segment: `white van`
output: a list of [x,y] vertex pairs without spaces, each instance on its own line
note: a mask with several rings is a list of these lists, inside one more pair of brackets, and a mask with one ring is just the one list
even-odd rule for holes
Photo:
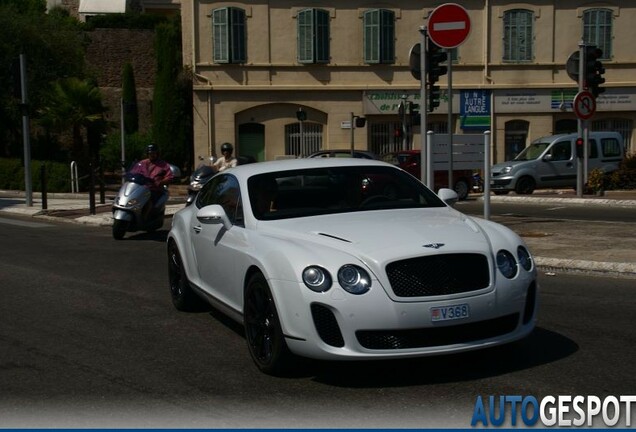
[[[492,191],[496,194],[505,194],[513,190],[518,194],[531,194],[535,189],[548,188],[576,188],[578,158],[576,156],[575,143],[579,134],[562,134],[539,138],[526,147],[514,160],[497,164],[492,167],[490,185]],[[589,132],[588,161],[588,172],[598,167],[606,173],[617,170],[620,162],[624,159],[624,143],[621,135],[616,132]]]

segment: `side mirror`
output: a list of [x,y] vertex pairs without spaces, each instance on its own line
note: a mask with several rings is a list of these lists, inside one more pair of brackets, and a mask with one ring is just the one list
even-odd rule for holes
[[551,162],[553,159],[553,155],[551,154],[546,154],[543,158],[543,160],[547,162]]
[[202,208],[198,211],[196,216],[199,221],[204,224],[222,224],[227,231],[233,226],[231,222],[222,206],[217,204],[213,204]]
[[180,169],[176,166],[171,164],[169,164],[170,171],[172,172],[173,176],[173,182],[176,182],[181,177],[181,173]]
[[452,206],[453,206],[457,203],[459,199],[458,195],[454,190],[446,188],[440,188],[437,194],[442,201],[444,201],[447,205]]

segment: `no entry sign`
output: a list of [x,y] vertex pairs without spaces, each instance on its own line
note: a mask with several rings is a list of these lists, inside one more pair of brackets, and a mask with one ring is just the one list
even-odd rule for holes
[[428,36],[434,43],[440,47],[449,49],[454,48],[462,44],[465,40],[470,32],[470,19],[466,10],[460,5],[453,3],[446,3],[435,8],[431,13],[428,19]]

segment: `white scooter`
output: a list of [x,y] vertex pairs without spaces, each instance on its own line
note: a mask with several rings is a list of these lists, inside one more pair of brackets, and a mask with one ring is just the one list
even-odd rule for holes
[[[144,231],[151,232],[158,230],[163,226],[166,206],[169,197],[168,188],[164,185],[162,195],[152,204],[151,199],[151,193],[146,185],[152,184],[152,180],[138,173],[133,170],[128,171],[125,176],[125,182],[121,187],[113,203],[113,218],[112,233],[114,239],[119,240],[123,238],[126,232]],[[175,165],[169,165],[175,179],[180,178],[180,171]],[[150,210],[146,212],[146,206],[153,206]]]

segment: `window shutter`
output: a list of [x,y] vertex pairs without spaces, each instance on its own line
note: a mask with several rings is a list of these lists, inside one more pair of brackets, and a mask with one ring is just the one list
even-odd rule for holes
[[213,24],[212,22],[213,30],[213,61],[216,63],[229,63],[229,40],[228,17],[228,8],[221,8],[213,11]]

